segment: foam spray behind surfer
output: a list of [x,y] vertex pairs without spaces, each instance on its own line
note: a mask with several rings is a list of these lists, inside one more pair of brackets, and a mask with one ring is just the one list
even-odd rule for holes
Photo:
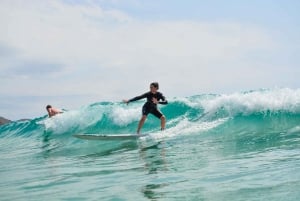
[[168,102],[164,96],[161,92],[158,92],[159,86],[158,82],[154,82],[150,84],[150,91],[145,93],[141,95],[128,100],[123,100],[123,102],[129,104],[127,103],[131,102],[146,98],[147,100],[145,104],[143,105],[142,110],[142,116],[140,120],[138,125],[137,132],[139,134],[142,127],[143,126],[148,114],[150,113],[152,114],[161,120],[161,130],[165,130],[166,119],[162,112],[157,108],[157,104],[168,104]]

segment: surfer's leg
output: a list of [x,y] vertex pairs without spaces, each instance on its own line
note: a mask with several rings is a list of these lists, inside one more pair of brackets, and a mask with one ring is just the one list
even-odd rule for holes
[[161,130],[164,130],[165,129],[166,119],[164,115],[160,117],[161,123]]
[[161,120],[161,130],[164,130],[165,129],[166,119],[164,115],[156,108],[152,111],[151,112],[152,114]]
[[158,118],[160,119],[160,124],[161,130],[165,130],[166,124],[166,119],[165,115],[162,114],[161,111],[160,111],[156,108],[155,108],[151,111],[151,115],[152,114]]
[[142,115],[142,117],[139,122],[137,132],[137,134],[139,134],[142,127],[147,117],[147,115]]

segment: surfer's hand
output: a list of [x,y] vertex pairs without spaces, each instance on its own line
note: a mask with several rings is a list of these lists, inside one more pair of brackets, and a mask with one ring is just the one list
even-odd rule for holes
[[158,104],[158,100],[156,98],[152,98],[152,102],[155,104]]
[[130,102],[127,100],[123,100],[124,103],[128,104]]

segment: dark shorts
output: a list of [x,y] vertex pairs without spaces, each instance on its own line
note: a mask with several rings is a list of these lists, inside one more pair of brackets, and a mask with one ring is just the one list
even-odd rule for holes
[[150,113],[154,115],[155,116],[160,119],[163,115],[157,108],[156,106],[148,102],[146,102],[143,107],[142,110],[142,114],[147,116]]

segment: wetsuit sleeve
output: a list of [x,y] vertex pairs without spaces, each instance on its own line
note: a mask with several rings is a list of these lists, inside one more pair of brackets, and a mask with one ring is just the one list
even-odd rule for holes
[[165,97],[161,92],[160,94],[160,98],[161,100],[157,103],[165,105],[169,103],[168,102]]
[[147,97],[147,93],[143,94],[139,96],[137,96],[129,100],[128,102],[131,102],[139,100]]

